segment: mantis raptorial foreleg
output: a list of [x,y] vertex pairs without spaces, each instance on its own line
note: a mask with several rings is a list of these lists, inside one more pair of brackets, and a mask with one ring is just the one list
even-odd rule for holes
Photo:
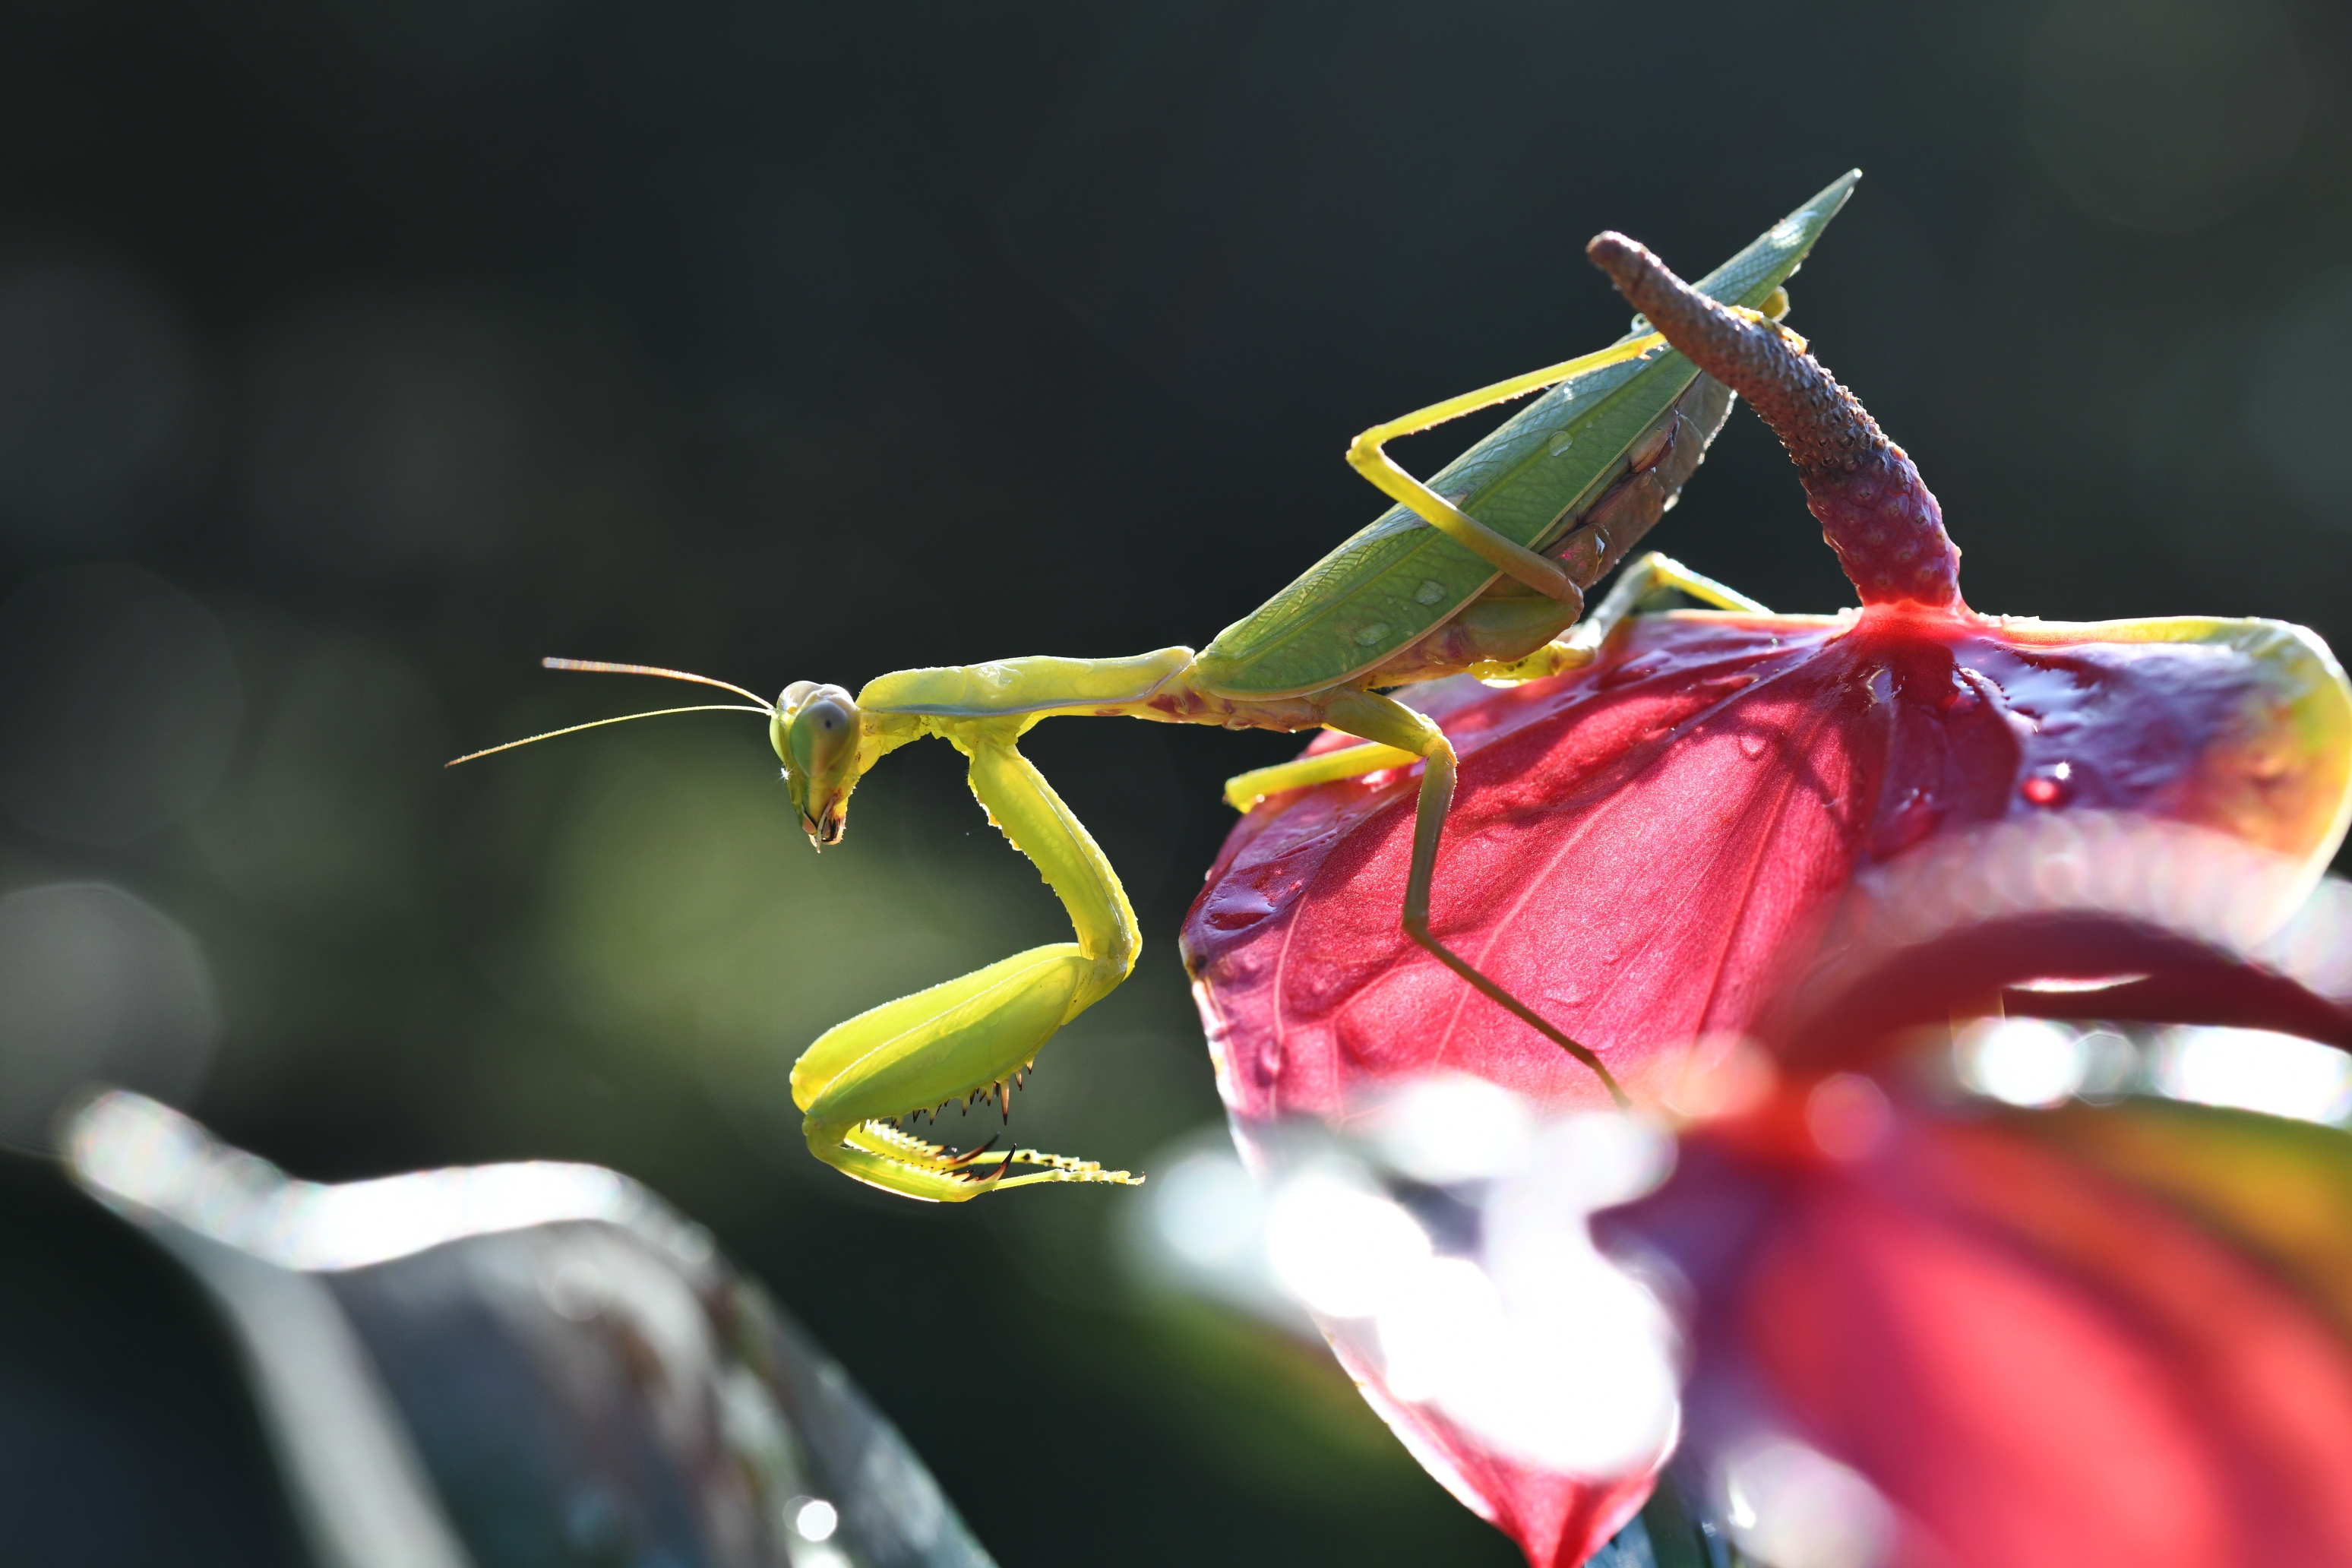
[[[1077,941],[1040,946],[967,975],[867,1011],[825,1033],[795,1064],[791,1079],[810,1146],[819,1158],[863,1182],[909,1196],[953,1203],[992,1189],[1044,1182],[1129,1182],[1129,1173],[1028,1150],[956,1156],[904,1133],[889,1121],[911,1107],[934,1106],[991,1089],[1009,1107],[1009,1088],[1055,1031],[1120,983],[1134,966],[1140,941],[1135,917],[1115,873],[1087,832],[1015,745],[1023,720],[933,717],[924,724],[969,755],[971,788],[993,822],[1035,864],[1069,914]],[[1045,1167],[1020,1177],[1005,1174],[1014,1163]]]
[[1456,765],[1452,745],[1434,721],[1379,693],[1353,691],[1338,694],[1329,704],[1326,721],[1332,727],[1425,761],[1417,800],[1412,850],[1402,918],[1406,934],[1465,982],[1594,1071],[1621,1109],[1631,1105],[1627,1096],[1599,1058],[1446,946],[1431,931],[1430,904],[1436,855],[1454,790]]

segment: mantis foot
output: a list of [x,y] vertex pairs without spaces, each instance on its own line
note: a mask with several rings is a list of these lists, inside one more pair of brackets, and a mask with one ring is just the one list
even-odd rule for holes
[[[1082,1183],[1140,1185],[1145,1179],[1124,1170],[1105,1170],[1098,1163],[1026,1148],[994,1151],[994,1138],[971,1150],[960,1152],[911,1135],[891,1122],[871,1119],[833,1134],[829,1147],[821,1146],[828,1130],[819,1129],[812,1117],[808,1133],[812,1149],[828,1163],[866,1184],[924,1201],[960,1203],[998,1189],[1045,1183]],[[1009,1174],[1014,1165],[1040,1167],[1021,1176]]]

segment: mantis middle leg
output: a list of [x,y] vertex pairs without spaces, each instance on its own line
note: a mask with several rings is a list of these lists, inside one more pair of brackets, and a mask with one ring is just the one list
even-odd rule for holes
[[[1769,614],[1762,604],[1654,551],[1628,564],[1601,605],[1564,636],[1522,658],[1506,663],[1475,665],[1466,672],[1484,679],[1515,682],[1538,679],[1589,666],[1613,629],[1661,590],[1677,590],[1715,608],[1755,614]],[[1421,754],[1391,745],[1372,744],[1325,752],[1235,775],[1225,784],[1225,800],[1235,809],[1245,813],[1268,795],[1410,764]]]
[[1444,821],[1451,808],[1457,764],[1452,745],[1434,721],[1383,695],[1349,690],[1331,700],[1327,710],[1329,726],[1425,762],[1417,800],[1412,849],[1401,922],[1409,937],[1470,985],[1547,1037],[1596,1074],[1621,1109],[1630,1108],[1630,1100],[1597,1055],[1541,1016],[1534,1009],[1444,945],[1430,929],[1430,904],[1433,872]]
[[[791,1081],[810,1147],[818,1157],[860,1181],[918,1199],[956,1203],[992,1190],[1044,1182],[1134,1182],[1129,1173],[1032,1150],[954,1155],[900,1131],[890,1120],[912,1107],[929,1107],[992,1089],[1009,1112],[1009,1084],[1031,1066],[1038,1049],[1058,1029],[1122,982],[1133,968],[1141,944],[1135,917],[1116,875],[1090,836],[1035,768],[1016,749],[1021,721],[993,717],[982,720],[934,719],[929,726],[969,756],[971,788],[995,825],[1035,864],[1069,914],[1077,941],[1039,946],[961,977],[869,1010],[826,1032],[795,1062]],[[1045,1167],[1019,1177],[1006,1173],[1016,1163]]]

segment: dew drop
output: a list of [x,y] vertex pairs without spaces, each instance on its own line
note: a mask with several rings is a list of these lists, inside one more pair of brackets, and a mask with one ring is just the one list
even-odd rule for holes
[[1416,602],[1423,605],[1436,605],[1446,596],[1446,590],[1444,584],[1434,580],[1424,580],[1420,585],[1413,596]]
[[1388,634],[1390,629],[1385,623],[1374,623],[1359,629],[1354,635],[1354,639],[1358,645],[1369,647],[1378,645]]
[[2021,784],[2021,792],[2029,802],[2041,806],[2053,806],[2063,803],[2071,794],[2070,784],[2072,771],[2070,763],[2062,762],[2028,778]]
[[1761,757],[1769,746],[1766,738],[1759,733],[1750,731],[1741,735],[1738,740],[1738,746],[1743,755],[1751,760]]
[[1229,931],[1247,929],[1276,912],[1276,906],[1258,890],[1245,887],[1222,889],[1210,901],[1202,918],[1212,929]]
[[1658,674],[1665,667],[1663,659],[1632,661],[1604,671],[1601,678],[1601,684],[1605,688],[1612,688],[1647,679]]
[[1549,452],[1554,456],[1561,455],[1570,449],[1573,444],[1574,437],[1570,431],[1562,430],[1552,435],[1549,444]]

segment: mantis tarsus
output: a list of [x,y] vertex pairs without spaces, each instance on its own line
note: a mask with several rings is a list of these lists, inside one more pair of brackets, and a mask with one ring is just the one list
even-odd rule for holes
[[[851,792],[889,751],[928,735],[946,740],[969,758],[971,788],[994,824],[1034,863],[1066,910],[1077,940],[1042,946],[861,1014],[824,1033],[796,1062],[790,1080],[812,1152],[856,1180],[917,1199],[952,1202],[1035,1182],[1137,1182],[1129,1173],[1028,1149],[952,1152],[903,1131],[902,1117],[986,1095],[1003,1102],[1051,1035],[1127,978],[1140,950],[1136,920],[1117,875],[1083,826],[1017,747],[1025,731],[1049,716],[1110,716],[1289,731],[1329,728],[1365,742],[1240,775],[1225,790],[1239,810],[1281,790],[1423,763],[1403,925],[1412,940],[1476,989],[1590,1068],[1622,1104],[1623,1094],[1599,1058],[1450,950],[1430,926],[1431,881],[1454,784],[1454,752],[1436,723],[1381,689],[1465,673],[1498,682],[1536,679],[1588,664],[1612,626],[1652,593],[1670,586],[1726,609],[1762,606],[1654,552],[1633,563],[1596,614],[1579,626],[1584,597],[1674,502],[1728,412],[1732,395],[1640,322],[1612,347],[1465,394],[1364,432],[1349,447],[1349,462],[1397,504],[1198,653],[1181,647],[1117,658],[1032,658],[885,674],[853,696],[840,686],[795,681],[772,704],[733,684],[665,668],[549,658],[550,668],[645,674],[719,687],[750,701],[660,710],[659,714],[736,708],[764,715],[800,824],[818,848],[841,839]],[[1787,309],[1782,287],[1852,191],[1858,171],[1834,182],[1696,286],[1750,316],[1776,321]],[[1423,484],[1387,458],[1387,441],[1541,390],[1543,395]],[[643,712],[550,733],[657,715]]]

